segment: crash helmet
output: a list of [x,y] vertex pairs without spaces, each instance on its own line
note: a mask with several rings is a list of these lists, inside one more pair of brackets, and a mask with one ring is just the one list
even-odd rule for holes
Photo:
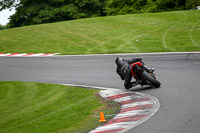
[[121,62],[123,59],[121,57],[117,57],[115,61],[116,64],[120,64],[118,63]]

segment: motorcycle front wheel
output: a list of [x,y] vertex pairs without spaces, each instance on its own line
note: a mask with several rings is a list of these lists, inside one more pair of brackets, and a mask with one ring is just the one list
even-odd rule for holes
[[154,87],[159,88],[161,84],[160,82],[146,72],[145,71],[141,73],[141,77],[145,80],[146,80],[151,83]]

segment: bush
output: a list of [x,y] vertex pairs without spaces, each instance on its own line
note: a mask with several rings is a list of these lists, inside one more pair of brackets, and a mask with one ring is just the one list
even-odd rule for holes
[[82,18],[97,16],[101,16],[104,15],[103,9],[105,5],[104,4],[104,0],[75,0],[77,1],[71,0],[46,0],[42,1],[36,0],[37,1],[27,0],[22,0],[21,2],[21,6],[20,6],[16,8],[16,12],[14,15],[9,18],[11,18],[10,25],[12,27],[16,27],[20,26],[37,24],[46,23],[56,22],[61,21],[77,19]]
[[123,14],[133,13],[137,13],[141,12],[142,8],[144,8],[145,4],[146,6],[147,0],[127,0],[129,1],[125,0],[106,0],[106,4],[105,11],[107,15]]
[[186,5],[185,5],[187,9],[191,9],[196,7],[199,6],[200,6],[200,0],[186,0]]
[[[106,2],[105,11],[107,15],[125,14],[133,13],[150,12],[168,11],[175,10],[180,10],[185,9],[185,0],[106,0]],[[192,0],[194,1],[196,0]]]
[[0,30],[6,29],[10,27],[8,25],[4,25],[6,26],[0,24]]

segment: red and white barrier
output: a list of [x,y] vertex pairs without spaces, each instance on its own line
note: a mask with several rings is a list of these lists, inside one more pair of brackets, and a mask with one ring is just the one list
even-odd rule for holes
[[58,54],[60,53],[30,53],[32,54],[24,53],[0,53],[0,58],[1,56],[10,57],[38,57],[53,56]]

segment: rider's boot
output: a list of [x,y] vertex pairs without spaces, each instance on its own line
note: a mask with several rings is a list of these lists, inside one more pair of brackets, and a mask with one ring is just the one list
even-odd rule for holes
[[131,82],[132,87],[133,87],[139,84],[137,81],[132,81],[134,82]]

